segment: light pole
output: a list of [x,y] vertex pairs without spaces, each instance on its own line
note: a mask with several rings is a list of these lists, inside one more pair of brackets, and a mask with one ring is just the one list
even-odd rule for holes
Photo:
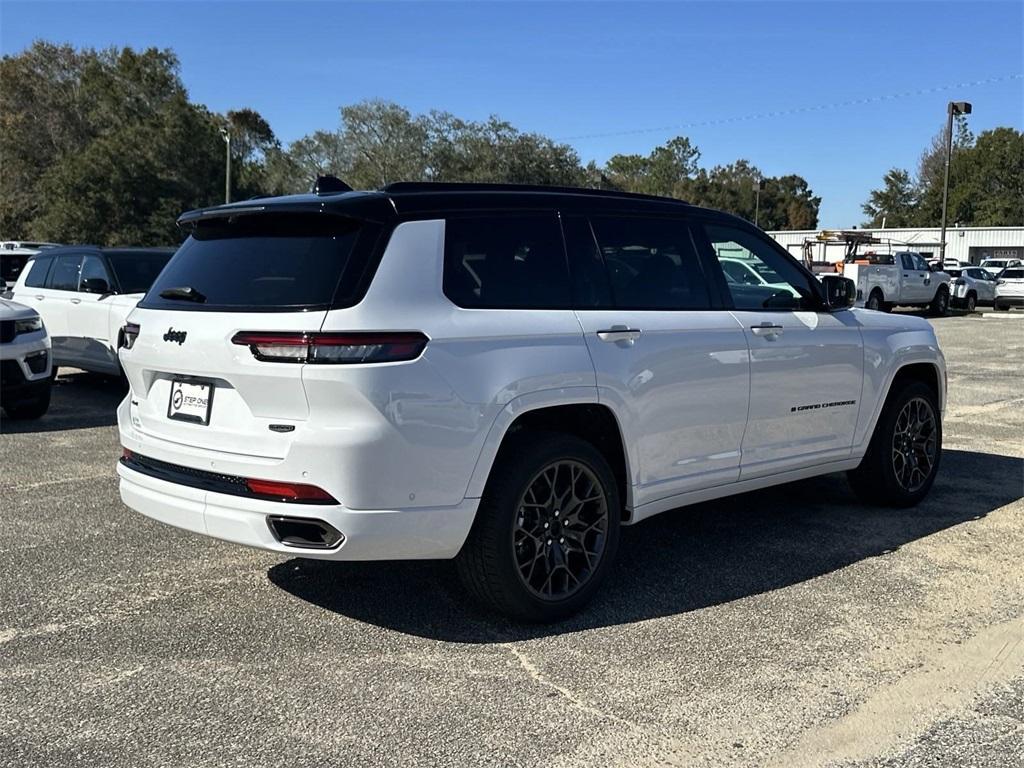
[[946,239],[947,205],[952,146],[952,140],[954,116],[972,114],[972,105],[967,102],[949,102],[947,109],[948,114],[947,131],[947,141],[944,178],[940,242],[940,268],[944,267]]
[[758,226],[759,214],[759,203],[760,191],[766,187],[766,180],[762,178],[758,180],[758,183],[755,192],[755,226]]
[[225,142],[226,146],[226,165],[225,188],[225,203],[231,203],[231,134],[229,128],[223,127],[220,130],[221,135]]

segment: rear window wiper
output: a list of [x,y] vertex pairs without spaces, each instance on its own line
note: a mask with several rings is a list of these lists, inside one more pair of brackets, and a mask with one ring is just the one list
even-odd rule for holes
[[163,290],[159,294],[161,298],[173,300],[183,300],[201,303],[206,302],[206,296],[191,286],[184,286],[182,287],[174,287]]

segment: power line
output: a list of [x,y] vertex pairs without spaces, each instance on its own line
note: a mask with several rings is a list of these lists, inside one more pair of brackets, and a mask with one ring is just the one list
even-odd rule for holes
[[846,107],[866,105],[963,88],[980,86],[1007,81],[1024,79],[1024,74],[1017,73],[976,80],[938,86],[878,96],[800,107],[756,113],[746,115],[682,123],[658,127],[633,129],[558,137],[556,141],[565,141],[660,132],[728,124],[832,110]]

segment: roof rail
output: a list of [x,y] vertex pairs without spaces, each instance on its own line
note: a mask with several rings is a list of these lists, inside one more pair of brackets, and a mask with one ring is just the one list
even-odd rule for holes
[[387,193],[452,192],[526,192],[581,195],[601,197],[638,199],[687,205],[686,201],[675,198],[605,189],[519,184],[468,182],[393,182],[383,187],[381,191]]

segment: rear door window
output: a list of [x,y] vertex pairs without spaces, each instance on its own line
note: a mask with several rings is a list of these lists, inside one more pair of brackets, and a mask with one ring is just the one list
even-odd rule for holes
[[91,279],[98,279],[104,281],[109,286],[111,281],[102,259],[98,256],[91,254],[85,255],[80,273],[79,284],[79,291],[84,290],[85,281]]
[[569,309],[572,305],[568,273],[560,226],[555,214],[487,215],[448,218],[446,222],[443,291],[456,305],[467,308],[510,309]]
[[47,275],[54,258],[52,255],[39,255],[32,260],[28,267],[29,271],[26,276],[25,287],[45,288]]
[[700,310],[712,308],[709,289],[687,224],[682,220],[621,216],[603,216],[591,218],[594,234],[608,273],[614,304],[617,308],[641,310]]
[[172,254],[168,252],[148,252],[144,251],[132,252],[115,251],[107,253],[107,257],[115,274],[120,291],[126,294],[145,293],[168,262]]
[[[201,221],[156,279],[139,306],[143,308],[219,311],[293,311],[330,308],[338,296],[349,297],[359,280],[359,274],[353,274],[352,255],[363,227],[354,220],[330,215],[268,213]],[[130,286],[121,286],[127,293]]]
[[79,274],[82,258],[82,254],[64,254],[56,257],[56,261],[50,272],[48,287],[54,290],[77,291]]

